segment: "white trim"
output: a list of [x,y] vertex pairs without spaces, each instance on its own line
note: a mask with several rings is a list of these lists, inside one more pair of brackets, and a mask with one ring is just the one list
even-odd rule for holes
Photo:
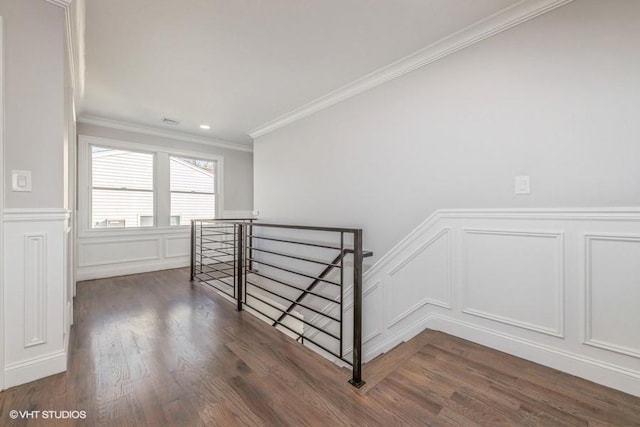
[[145,261],[160,260],[161,258],[161,237],[156,237],[139,238],[128,239],[104,239],[89,241],[84,241],[80,243],[80,246],[99,246],[113,244],[133,243],[142,242],[157,242],[157,254],[140,257],[132,258],[127,258],[112,260],[89,263],[84,263],[82,259],[79,260],[78,265],[79,268],[84,268],[108,265],[133,263]]
[[[461,312],[467,314],[538,332],[557,337],[564,338],[564,306],[565,284],[564,232],[560,231],[540,231],[518,230],[476,229],[464,228],[462,231],[465,237],[465,242],[463,255],[463,259],[461,265],[464,271],[462,278],[463,302]],[[551,238],[556,240],[556,249],[557,289],[556,288],[557,296],[556,306],[557,310],[555,314],[556,325],[556,329],[534,324],[468,307],[468,275],[468,257],[466,239],[467,234],[505,236],[514,236],[540,238]]]
[[34,358],[9,365],[4,369],[5,373],[6,386],[7,388],[37,380],[51,375],[66,371],[67,367],[67,351],[63,350],[48,355],[40,356]]
[[84,241],[95,240],[93,239],[102,241],[103,238],[113,237],[150,236],[184,235],[189,235],[190,230],[190,226],[187,225],[183,226],[159,227],[128,228],[120,229],[94,229],[89,232],[83,233],[78,236],[80,238]]
[[12,222],[33,222],[56,221],[65,221],[69,219],[71,214],[69,210],[62,208],[9,208],[3,210],[4,217],[3,222],[7,223]]
[[379,355],[410,339],[426,329],[441,331],[500,351],[584,378],[588,379],[631,394],[640,397],[640,372],[632,370],[597,360],[578,354],[535,342],[512,335],[453,318],[441,313],[431,312],[408,327],[391,336],[386,340],[367,350],[363,356],[364,363],[369,362]]
[[23,328],[24,348],[35,346],[47,343],[47,277],[47,233],[25,233],[23,237],[24,241],[24,295]]
[[70,6],[73,0],[44,0],[47,2],[63,8],[66,9]]
[[[160,213],[157,205],[159,188],[157,180],[158,172],[156,166],[158,153],[163,153],[168,155],[189,157],[216,162],[215,178],[216,216],[220,216],[224,209],[224,156],[210,153],[170,148],[86,135],[78,135],[78,212],[77,221],[79,225],[78,232],[78,238],[104,236],[108,233],[115,235],[126,235],[126,233],[144,233],[165,232],[166,227],[158,227],[158,217]],[[87,146],[91,144],[133,151],[140,151],[154,154],[154,213],[156,226],[115,230],[106,230],[92,229],[90,225],[90,216],[91,194],[89,185],[90,173],[90,152]],[[170,228],[180,230],[179,226]]]
[[624,346],[601,340],[594,339],[592,335],[592,253],[591,247],[594,240],[614,242],[629,242],[640,243],[640,235],[624,234],[588,233],[583,235],[584,271],[584,300],[585,304],[584,327],[584,331],[585,337],[583,343],[590,346],[603,349],[625,355],[640,358],[640,348],[635,348]]
[[0,15],[0,347],[2,350],[0,352],[0,391],[5,389],[5,342],[4,321],[5,311],[4,306],[5,302],[4,287],[5,280],[4,257],[4,241],[5,237],[4,224],[4,161],[5,157],[4,152],[4,36],[3,17]]
[[181,258],[190,257],[190,252],[181,253],[177,254],[170,254],[170,242],[177,240],[186,240],[190,242],[190,233],[189,235],[169,236],[164,238],[164,250],[163,257],[164,259],[177,258]]
[[173,258],[167,261],[159,262],[155,260],[137,263],[133,265],[127,265],[126,263],[89,267],[82,267],[78,268],[76,277],[77,281],[83,281],[92,280],[110,277],[115,277],[149,272],[188,267],[189,265],[189,255],[183,258]]
[[179,141],[206,145],[221,148],[246,152],[253,152],[253,146],[248,144],[236,143],[210,138],[192,135],[186,133],[137,124],[90,115],[82,115],[77,118],[77,122],[90,125],[94,125],[113,129],[126,131],[167,138]]
[[608,221],[625,221],[640,222],[640,207],[616,207],[612,208],[553,208],[525,209],[515,208],[493,209],[440,209],[435,211],[404,238],[384,255],[362,275],[364,282],[379,272],[387,263],[391,261],[397,252],[406,248],[437,222],[443,218],[490,219],[496,219],[529,220],[534,219],[576,221],[585,220]]
[[636,396],[640,396],[640,372],[598,360],[582,355],[532,341],[519,337],[459,320],[437,313],[431,313],[422,321],[422,326],[427,328],[441,331],[519,357],[593,381]]
[[[47,2],[64,9],[65,19],[64,27],[67,56],[71,80],[73,88],[75,105],[78,106],[81,102],[84,89],[84,53],[82,47],[84,43],[83,39],[84,35],[84,0],[76,0],[76,7],[83,8],[79,12],[78,16],[72,16],[71,4],[75,0],[44,0]],[[72,20],[76,17],[76,25],[73,25]]]
[[571,2],[572,0],[523,0],[436,42],[338,89],[328,94],[314,100],[249,132],[250,136],[254,139],[357,95],[436,61],[490,37]]

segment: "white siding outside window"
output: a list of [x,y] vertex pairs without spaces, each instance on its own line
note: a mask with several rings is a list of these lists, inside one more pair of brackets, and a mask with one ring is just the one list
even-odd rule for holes
[[152,154],[95,146],[91,146],[91,228],[121,228],[154,226],[154,155]]
[[170,181],[171,225],[189,225],[192,219],[207,218],[215,217],[216,208],[215,179],[215,162],[206,160],[184,158],[170,156]]

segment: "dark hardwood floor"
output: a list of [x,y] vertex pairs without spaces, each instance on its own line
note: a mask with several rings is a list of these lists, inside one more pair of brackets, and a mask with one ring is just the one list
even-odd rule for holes
[[[399,425],[529,426],[576,425],[640,426],[640,399],[441,333],[428,331],[365,366],[364,376],[368,383],[360,392],[347,384],[348,374],[247,313],[235,313],[234,305],[199,285],[191,287],[186,270],[172,270],[79,283],[75,309],[76,320],[71,334],[69,372],[0,392],[0,425],[212,426],[255,425],[333,426],[338,425],[380,426]],[[84,410],[88,418],[76,421],[10,420],[9,410]]]

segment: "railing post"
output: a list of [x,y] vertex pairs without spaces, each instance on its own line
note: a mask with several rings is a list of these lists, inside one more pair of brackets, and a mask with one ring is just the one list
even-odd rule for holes
[[352,379],[348,381],[357,388],[361,388],[365,383],[362,379],[362,269],[363,259],[362,236],[362,229],[354,231],[354,243],[353,290],[353,307],[354,311],[353,326],[353,372]]
[[237,298],[237,311],[242,311],[243,283],[243,254],[244,238],[243,240],[244,233],[243,224],[241,223],[236,224],[237,228],[237,236],[236,265],[237,271],[236,276],[237,284],[236,282]]
[[196,221],[191,219],[191,238],[190,261],[190,280],[194,282],[195,274],[195,265],[196,243]]

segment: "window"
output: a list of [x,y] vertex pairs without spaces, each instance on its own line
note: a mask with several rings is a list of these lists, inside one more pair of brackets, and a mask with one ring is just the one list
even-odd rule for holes
[[215,217],[215,206],[216,202],[215,189],[215,163],[211,161],[170,156],[170,190],[171,218],[170,225],[189,225],[192,219]]
[[91,175],[92,179],[91,188],[91,228],[114,228],[145,227],[154,225],[154,154],[102,147],[91,145]]
[[80,232],[117,233],[125,230],[129,232],[154,233],[153,229],[162,229],[168,233],[180,232],[179,227],[188,227],[193,219],[217,218],[223,209],[222,186],[224,159],[220,156],[203,152],[192,152],[158,146],[80,135],[79,140],[79,188],[85,190],[79,192],[78,207],[82,227]]

